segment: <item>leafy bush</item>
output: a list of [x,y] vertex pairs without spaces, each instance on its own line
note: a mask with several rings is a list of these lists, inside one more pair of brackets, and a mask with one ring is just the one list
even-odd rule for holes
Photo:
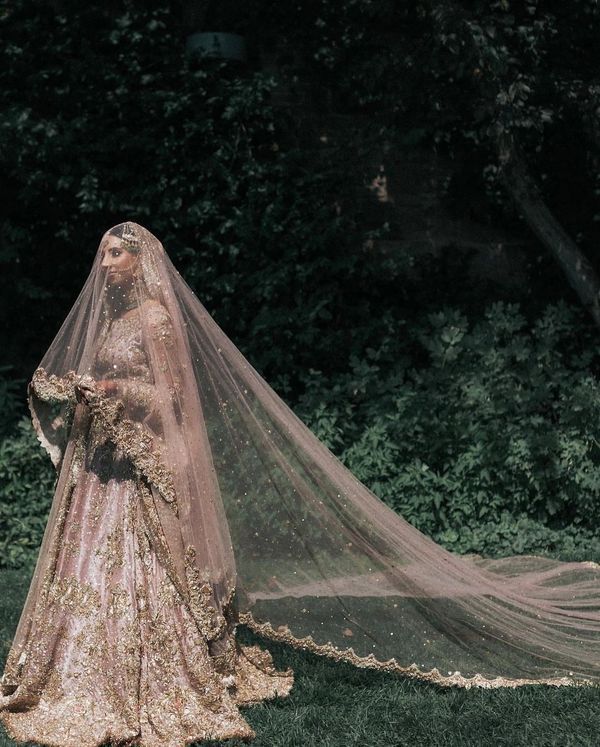
[[24,401],[25,385],[23,380],[14,378],[14,374],[11,366],[0,366],[0,411],[2,414],[2,418],[0,422],[0,437],[7,435],[11,433],[20,415],[23,414],[25,406]]
[[[600,518],[600,389],[596,375],[600,360],[597,333],[588,323],[582,311],[562,304],[550,305],[530,327],[516,304],[494,303],[486,309],[483,319],[470,322],[461,312],[448,308],[428,316],[391,333],[378,349],[367,349],[366,359],[352,358],[349,372],[326,384],[317,370],[310,373],[299,408],[308,424],[378,496],[427,534],[458,551],[521,552],[526,549],[575,551],[580,538],[590,538]],[[574,546],[554,530],[571,525]]]
[[12,435],[0,439],[0,567],[12,569],[31,566],[36,559],[51,502],[53,488],[55,481],[55,472],[45,452],[41,449],[29,420],[23,417],[17,424]]

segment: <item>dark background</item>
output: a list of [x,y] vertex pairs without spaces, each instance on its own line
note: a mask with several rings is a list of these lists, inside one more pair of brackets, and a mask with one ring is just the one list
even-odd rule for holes
[[[0,432],[0,563],[17,568],[34,558],[54,480],[26,418],[25,386],[85,281],[101,235],[110,226],[127,218],[143,224],[161,239],[176,266],[226,333],[322,440],[374,491],[424,531],[454,550],[499,553],[530,551],[589,557],[595,550],[599,492],[598,290],[600,85],[596,55],[600,13],[597,2],[381,2],[374,0],[220,3],[107,2],[93,9],[70,0],[21,0],[2,7],[0,76],[1,312],[0,404],[4,415]],[[186,53],[187,35],[202,30],[243,35],[248,53],[244,61]]]

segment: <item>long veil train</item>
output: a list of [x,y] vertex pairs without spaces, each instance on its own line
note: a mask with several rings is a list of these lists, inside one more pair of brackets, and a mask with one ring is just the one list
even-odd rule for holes
[[[175,333],[166,348],[159,332],[148,336],[148,355],[155,363],[155,401],[162,425],[158,430],[151,419],[135,424],[123,417],[118,397],[99,397],[92,405],[116,444],[128,454],[160,498],[162,526],[167,539],[165,561],[182,589],[189,581],[190,568],[213,582],[216,604],[222,606],[233,592],[240,621],[266,637],[360,666],[392,671],[444,685],[496,687],[538,683],[562,685],[597,684],[600,680],[600,574],[596,564],[523,556],[492,560],[454,555],[431,541],[376,497],[320,442],[268,384],[223,332],[172,265],[158,239],[138,224],[128,223],[127,230],[140,247],[143,271],[138,292],[159,302],[166,309]],[[78,457],[73,425],[79,414],[59,393],[90,372],[90,351],[103,332],[101,292],[105,279],[97,257],[81,294],[40,365],[30,391],[30,407],[40,439],[58,466]],[[15,652],[27,635],[28,613],[44,586],[61,523],[61,507],[53,504],[34,577],[14,643]],[[38,394],[45,389],[57,392],[52,405]],[[65,426],[56,428],[57,416]]]

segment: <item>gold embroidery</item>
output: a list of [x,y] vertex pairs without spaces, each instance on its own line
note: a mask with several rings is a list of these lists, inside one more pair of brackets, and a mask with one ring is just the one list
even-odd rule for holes
[[235,628],[225,635],[218,654],[211,654],[212,661],[216,671],[223,675],[234,675],[236,667],[238,655],[238,645],[235,638]]
[[77,374],[73,371],[69,372],[63,377],[59,377],[53,374],[48,375],[44,368],[39,367],[34,371],[30,385],[32,390],[38,398],[46,402],[53,403],[63,403],[68,402],[76,404],[75,386],[79,378]]
[[235,682],[234,699],[240,705],[249,705],[278,696],[283,697],[289,694],[294,682],[294,674],[291,668],[279,671],[275,669],[271,653],[257,645],[247,646],[238,646],[238,654],[234,678]]
[[383,662],[378,660],[371,654],[365,657],[356,654],[353,648],[343,649],[336,648],[332,643],[318,644],[310,635],[300,639],[293,635],[287,626],[280,626],[276,629],[268,622],[261,623],[255,620],[251,612],[245,612],[239,614],[239,620],[260,635],[273,640],[286,643],[294,647],[327,657],[337,661],[346,661],[358,667],[398,673],[409,677],[443,686],[456,686],[468,689],[475,687],[493,689],[491,688],[514,687],[533,684],[544,684],[556,686],[580,686],[596,684],[588,680],[577,680],[566,677],[542,679],[509,678],[503,677],[487,678],[479,673],[467,678],[458,671],[448,675],[441,674],[437,668],[427,671],[421,670],[416,663],[404,667],[393,658]]
[[61,674],[58,669],[53,669],[48,678],[45,689],[45,696],[47,700],[56,702],[65,697],[65,693],[63,687]]
[[157,599],[158,603],[158,609],[155,615],[159,614],[163,607],[172,607],[182,603],[182,599],[170,578],[167,575],[161,582],[159,588]]
[[95,548],[95,555],[105,559],[104,568],[107,574],[111,575],[115,569],[124,565],[124,551],[125,539],[124,528],[122,524],[117,524],[113,530],[107,534],[104,546]]
[[121,618],[129,614],[132,610],[132,606],[130,600],[130,596],[128,592],[121,584],[117,583],[111,588],[107,610],[107,615],[110,617],[117,617]]
[[152,377],[143,341],[141,330],[140,310],[136,308],[135,312],[112,320],[103,340],[96,354],[93,375],[103,379],[127,380],[131,378],[151,383]]
[[142,477],[137,481],[138,494],[141,499],[140,504],[141,512],[145,525],[150,537],[150,541],[157,556],[161,564],[165,569],[172,582],[176,587],[180,594],[182,599],[186,599],[186,591],[183,579],[180,579],[172,559],[169,549],[168,544],[165,539],[160,519],[149,486]]
[[162,343],[169,348],[174,345],[173,329],[170,317],[166,309],[161,305],[155,304],[151,304],[148,309],[149,315],[149,321],[152,339]]
[[176,509],[175,499],[176,495],[172,474],[162,463],[156,451],[153,438],[143,429],[141,424],[122,417],[124,406],[120,400],[111,398],[96,390],[93,396],[88,398],[88,403],[91,411],[101,424],[106,435],[131,461],[141,474],[157,487],[162,497]]
[[63,450],[51,439],[47,438],[39,418],[38,413],[33,401],[33,395],[42,401],[50,405],[60,405],[60,415],[54,418],[51,426],[56,432],[70,428],[72,424],[76,406],[75,385],[78,378],[74,371],[61,378],[55,375],[48,375],[44,368],[39,367],[35,370],[28,387],[28,403],[34,429],[39,442],[49,454],[55,467],[59,468]]
[[156,390],[154,385],[146,382],[131,378],[126,380],[118,380],[118,396],[126,402],[142,410],[147,413],[151,413],[156,405]]
[[64,578],[55,578],[51,586],[47,601],[51,605],[58,605],[68,609],[77,616],[88,617],[100,609],[100,596],[98,591],[89,584],[81,582],[75,576]]
[[66,556],[70,557],[74,557],[78,555],[80,551],[80,541],[77,536],[81,526],[81,521],[72,521],[69,526],[68,538],[63,543],[63,551]]
[[81,433],[75,441],[70,468],[70,483],[73,488],[76,483],[82,468],[85,458],[86,451],[85,438]]
[[[195,548],[191,545],[186,548],[185,555],[185,568],[188,585],[189,601],[195,618],[201,626],[202,632],[207,640],[211,641],[219,637],[226,628],[226,618],[218,612],[214,604],[213,591],[208,573],[201,574],[195,562],[196,554]],[[235,590],[232,587],[223,603],[223,607],[228,606]]]

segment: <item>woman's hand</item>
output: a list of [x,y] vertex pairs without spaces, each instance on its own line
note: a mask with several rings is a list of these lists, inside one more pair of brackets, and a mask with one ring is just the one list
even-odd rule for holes
[[117,381],[111,380],[100,380],[96,381],[89,376],[83,376],[75,386],[75,393],[78,401],[87,403],[99,395],[112,395],[117,393],[118,387]]
[[100,380],[96,382],[96,387],[101,390],[104,394],[109,395],[116,395],[118,391],[118,383],[114,380]]

